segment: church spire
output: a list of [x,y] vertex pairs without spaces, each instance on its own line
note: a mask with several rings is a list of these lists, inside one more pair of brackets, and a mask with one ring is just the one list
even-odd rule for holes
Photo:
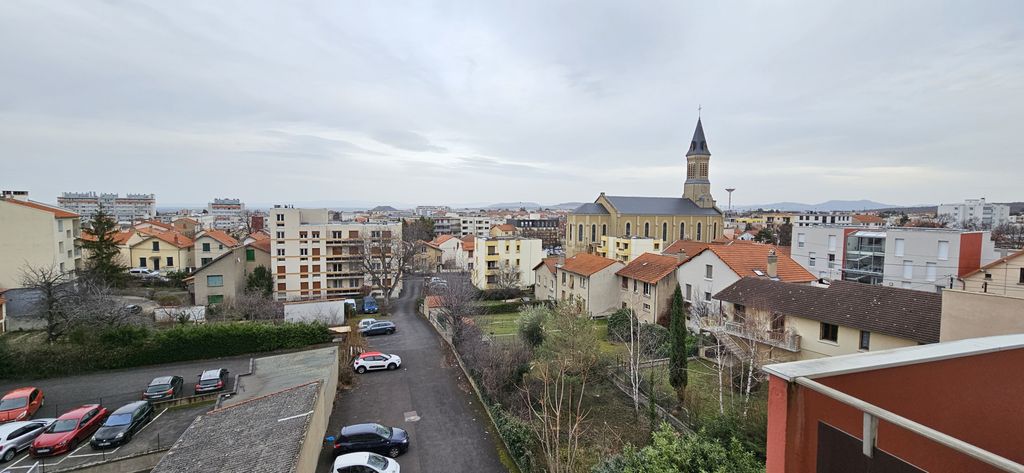
[[707,145],[701,120],[699,117],[689,149],[686,156],[702,155],[700,156],[710,156],[711,154]]
[[683,197],[689,199],[698,206],[704,208],[711,208],[715,206],[715,202],[711,194],[711,187],[709,179],[709,167],[711,154],[707,144],[701,119],[699,117],[686,158],[687,163],[686,172],[686,179],[684,185]]

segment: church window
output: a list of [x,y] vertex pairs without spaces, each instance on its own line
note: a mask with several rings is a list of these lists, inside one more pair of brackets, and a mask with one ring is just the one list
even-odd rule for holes
[[685,239],[685,226],[686,226],[685,222],[681,222],[683,223],[680,223],[679,235],[679,239]]
[[601,233],[602,236],[606,236],[607,234],[607,224],[602,224],[602,228]]
[[625,236],[630,236],[631,232],[631,226],[630,222],[627,222],[625,225]]
[[644,235],[645,239],[650,237],[650,223],[645,221],[644,226]]
[[702,223],[698,222],[696,226],[696,238],[694,238],[698,241],[702,241]]
[[662,240],[667,242],[669,240],[668,231],[668,226],[667,222],[663,222],[662,229]]
[[711,234],[712,239],[717,238],[719,234],[718,233],[718,229],[717,222],[716,222],[714,223],[713,224],[713,231],[712,236]]
[[591,234],[590,238],[591,242],[595,242],[597,240],[596,235],[596,224],[592,224],[591,227]]
[[579,241],[583,241],[584,239],[584,234],[583,225],[579,223],[577,233],[577,237]]

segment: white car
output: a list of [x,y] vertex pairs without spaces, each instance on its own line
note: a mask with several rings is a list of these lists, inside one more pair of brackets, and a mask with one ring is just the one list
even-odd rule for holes
[[367,473],[371,472],[380,473],[400,473],[400,466],[394,459],[390,459],[375,453],[367,452],[357,452],[338,456],[334,462],[332,470],[338,473]]
[[150,277],[155,274],[160,274],[147,268],[133,268],[128,270],[129,275],[142,278],[143,277]]
[[376,319],[372,318],[366,318],[361,320],[360,320],[358,325],[358,329],[363,329],[368,327],[377,321]]
[[353,369],[360,374],[370,370],[394,370],[401,366],[402,359],[397,355],[386,354],[379,352],[363,352],[353,362]]
[[29,421],[11,422],[0,425],[0,463],[9,462],[20,452],[29,448],[34,440],[51,424],[57,419],[47,418],[45,419],[37,419]]

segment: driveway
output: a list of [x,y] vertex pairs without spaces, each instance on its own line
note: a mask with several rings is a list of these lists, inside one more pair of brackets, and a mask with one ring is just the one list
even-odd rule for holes
[[[339,393],[327,432],[335,436],[342,425],[375,422],[408,430],[411,438],[411,450],[397,459],[404,473],[470,472],[483,473],[508,471],[499,460],[498,449],[502,442],[493,429],[487,415],[455,361],[446,357],[446,346],[426,320],[416,314],[415,302],[421,290],[422,278],[412,277],[405,279],[402,297],[393,303],[391,319],[398,327],[398,333],[368,338],[371,349],[402,356],[403,364],[400,370],[372,372],[359,376],[355,389]],[[333,459],[329,447],[322,451],[319,472],[328,473]]]

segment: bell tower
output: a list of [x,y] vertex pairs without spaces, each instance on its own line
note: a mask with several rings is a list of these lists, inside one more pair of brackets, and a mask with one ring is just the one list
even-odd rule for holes
[[711,155],[706,140],[701,120],[699,117],[695,131],[688,151],[686,155],[687,166],[686,179],[684,186],[683,197],[691,200],[700,208],[711,208],[716,206],[711,194],[711,188],[708,176],[708,168]]

